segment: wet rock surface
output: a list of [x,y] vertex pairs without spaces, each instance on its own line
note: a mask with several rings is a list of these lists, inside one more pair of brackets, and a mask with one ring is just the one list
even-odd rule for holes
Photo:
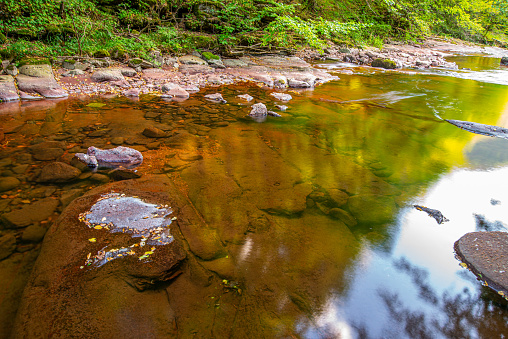
[[20,68],[20,73],[16,78],[19,90],[29,93],[36,93],[46,98],[58,98],[67,97],[68,94],[55,79],[50,65],[25,65]]
[[14,78],[10,75],[0,75],[0,102],[16,101],[20,99],[14,82]]
[[[62,215],[49,230],[44,241],[41,253],[28,282],[12,333],[15,338],[47,336],[56,331],[63,336],[76,336],[87,337],[93,333],[109,336],[138,337],[164,337],[176,335],[178,330],[175,324],[179,310],[165,290],[169,284],[190,268],[185,262],[187,256],[193,256],[192,252],[187,254],[180,229],[191,235],[188,242],[191,248],[195,248],[191,233],[200,238],[199,233],[207,230],[170,181],[161,177],[153,177],[148,179],[110,184],[94,190],[70,204]],[[118,322],[103,319],[130,319]],[[171,234],[158,231],[163,228],[169,230]],[[123,210],[131,214],[114,213]],[[213,231],[208,231],[213,238]],[[64,310],[63,314],[56,310]]]
[[454,248],[456,252],[458,259],[462,262],[462,266],[469,269],[484,285],[492,289],[504,298],[508,300],[508,233],[504,232],[472,232],[465,235],[455,242]]

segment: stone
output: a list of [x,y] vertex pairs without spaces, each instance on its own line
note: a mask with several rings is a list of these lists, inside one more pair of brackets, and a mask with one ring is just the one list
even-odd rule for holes
[[161,90],[167,95],[171,95],[172,97],[185,99],[189,98],[190,94],[178,85],[173,83],[167,83],[163,85],[162,84]]
[[79,75],[84,75],[85,73],[85,72],[79,69],[72,69],[74,70],[70,70],[62,74],[62,76],[67,77]]
[[208,63],[204,60],[196,56],[192,55],[185,55],[183,56],[178,58],[178,62],[182,64],[189,65],[207,65]]
[[224,65],[227,67],[235,68],[246,67],[248,66],[248,63],[238,59],[225,59],[223,60],[222,60]]
[[16,247],[16,238],[14,234],[10,233],[9,233],[2,236],[0,236],[0,260],[2,260],[6,258],[12,254],[15,251]]
[[140,91],[140,89],[134,88],[127,90],[122,93],[124,96],[129,97],[139,97]]
[[155,65],[154,64],[142,59],[138,58],[133,58],[128,61],[128,65],[133,68],[135,69],[138,68],[138,67],[143,69],[154,68]]
[[288,101],[292,99],[292,96],[290,94],[282,93],[273,92],[269,94],[279,100],[284,101]]
[[14,82],[14,78],[12,76],[8,75],[0,75],[0,102],[3,102],[16,101],[20,99]]
[[85,62],[80,62],[75,60],[69,59],[71,60],[64,60],[62,64],[62,67],[69,70],[77,70],[84,71],[90,67],[90,64]]
[[27,64],[20,67],[19,70],[20,74],[25,75],[30,77],[43,78],[54,78],[53,76],[53,72],[50,64],[31,65]]
[[162,138],[170,136],[167,133],[160,129],[152,126],[149,126],[144,129],[142,133],[144,135],[151,138]]
[[77,168],[62,162],[51,162],[43,167],[40,174],[36,180],[37,182],[56,183],[66,182],[71,181],[79,177],[81,171]]
[[215,59],[210,59],[212,60],[207,60],[208,64],[212,67],[215,68],[219,68],[221,69],[226,68],[226,67],[220,59],[219,60]]
[[328,193],[333,204],[339,207],[340,207],[346,204],[349,198],[349,195],[343,191],[338,189],[330,189],[329,188]]
[[508,57],[502,57],[500,63],[502,65],[508,65]]
[[45,161],[54,160],[60,157],[64,154],[64,150],[60,148],[40,148],[38,149],[32,153],[34,159],[36,160]]
[[14,77],[19,74],[19,72],[17,68],[14,64],[11,64],[4,69],[6,70],[4,70],[7,75],[10,75]]
[[351,227],[357,226],[357,222],[353,216],[346,211],[339,208],[331,208],[328,213],[330,216],[343,222],[346,226]]
[[59,201],[50,197],[43,199],[39,200],[25,206],[20,209],[9,212],[4,214],[1,218],[2,222],[6,227],[11,228],[20,228],[28,226],[33,223],[42,221],[48,219],[56,210],[59,204]]
[[[16,78],[18,85],[19,90],[24,92],[31,93],[36,93],[41,95],[46,98],[60,98],[67,97],[68,93],[57,83],[52,73],[50,65],[35,65],[38,66],[47,66],[49,69],[48,73],[46,73],[42,70],[34,71],[26,71],[26,73],[40,74],[40,76],[35,76],[37,75],[30,76],[23,73],[17,76]],[[20,73],[22,68],[27,66],[22,66],[20,69]]]
[[373,194],[358,194],[360,195],[351,196],[348,201],[348,206],[350,211],[359,224],[382,224],[391,221],[395,217],[397,209],[393,197]]
[[373,60],[371,64],[372,67],[375,67],[387,69],[396,69],[397,67],[397,66],[396,62],[390,59],[384,59],[378,58],[374,60]]
[[313,86],[307,82],[299,80],[293,79],[289,79],[288,82],[288,86],[292,88],[309,88]]
[[141,177],[141,174],[135,171],[127,169],[123,169],[119,168],[120,169],[115,169],[109,172],[108,175],[110,178],[116,181],[119,181],[132,179],[136,179]]
[[220,93],[216,93],[212,94],[208,94],[204,96],[204,98],[214,102],[224,103],[228,103],[227,102],[222,96]]
[[0,177],[0,192],[2,192],[10,190],[15,188],[21,184],[21,182],[15,177]]
[[137,75],[137,73],[135,69],[133,68],[127,67],[129,68],[121,68],[120,71],[123,76],[128,77],[133,77]]
[[26,228],[23,232],[21,239],[24,242],[37,243],[41,242],[45,235],[47,230],[43,227],[39,225],[31,225]]
[[60,202],[63,208],[64,208],[68,205],[75,199],[83,195],[83,190],[81,189],[70,189],[72,190],[64,191],[60,197]]
[[106,175],[97,173],[93,173],[89,178],[91,181],[101,183],[106,183],[110,181],[110,178]]
[[253,100],[254,98],[248,94],[244,94],[242,95],[238,95],[236,96],[244,100],[249,101]]
[[252,107],[250,114],[249,112],[249,116],[266,116],[267,114],[267,110],[266,105],[265,105],[262,103],[257,103],[251,106],[251,109]]
[[[106,337],[143,337],[147,335],[158,338],[178,336],[174,327],[176,305],[170,305],[167,301],[167,286],[176,281],[188,267],[183,264],[188,255],[186,241],[178,228],[203,226],[195,212],[186,206],[187,201],[177,193],[178,189],[168,184],[168,179],[161,178],[150,181],[133,181],[110,184],[92,191],[70,204],[48,231],[51,236],[46,237],[39,257],[25,290],[12,331],[18,338],[50,337],[55,331],[63,337],[85,337],[96,332]],[[149,218],[154,230],[162,218],[155,218],[148,211],[149,207],[161,214],[168,209],[155,209],[156,206],[165,205],[175,207],[173,216],[178,216],[178,222],[173,221],[168,228],[166,221],[159,226],[171,234],[171,242],[159,242],[153,238],[145,242],[139,237],[133,237],[132,229],[123,229],[127,232],[110,232],[104,228],[97,230],[81,221],[80,214],[91,210],[103,196],[113,191],[124,193],[131,198],[118,207],[105,205],[108,210],[95,212],[100,221],[101,213],[108,218],[116,213],[120,216],[134,210],[132,227],[142,227],[143,213]],[[103,321],[108,318],[125,319],[129,321]],[[58,310],[64,310],[65,316],[60,315]],[[126,225],[116,221],[114,225]],[[139,246],[128,248],[135,243]],[[91,254],[88,262],[87,253]],[[104,258],[115,259],[109,261]]]
[[482,283],[495,291],[503,297],[508,300],[508,233],[495,231],[496,232],[475,232],[467,233],[454,243],[454,248],[458,258],[463,263],[462,266],[469,269]]
[[118,69],[99,69],[95,70],[91,77],[92,80],[96,82],[115,81],[124,81],[125,79],[120,70]]

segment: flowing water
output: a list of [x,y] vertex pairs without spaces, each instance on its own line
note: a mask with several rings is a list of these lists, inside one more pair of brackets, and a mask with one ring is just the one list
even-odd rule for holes
[[[508,127],[508,69],[499,67],[499,59],[476,57],[454,58],[463,70],[455,72],[384,72],[334,63],[317,65],[337,73],[340,79],[312,90],[288,91],[293,97],[281,118],[270,117],[261,124],[245,116],[251,106],[235,96],[246,92],[272,109],[274,101],[267,90],[251,85],[238,85],[207,90],[179,103],[146,96],[135,102],[126,98],[72,100],[0,105],[2,124],[16,133],[6,134],[9,143],[2,156],[21,160],[24,148],[30,142],[56,138],[65,142],[68,150],[67,157],[92,145],[107,148],[113,138],[124,137],[126,145],[141,146],[146,160],[139,171],[143,173],[167,173],[185,186],[190,199],[209,224],[214,225],[235,261],[234,280],[241,286],[249,319],[243,325],[222,320],[217,312],[214,317],[216,327],[268,327],[264,332],[279,337],[296,336],[308,338],[503,338],[508,332],[508,303],[484,286],[454,258],[453,245],[462,235],[473,231],[496,230],[506,231],[508,227],[508,141],[472,134],[446,123],[444,119],[463,120]],[[143,126],[151,124],[153,120],[174,130],[200,135],[202,159],[185,164],[171,161],[175,151],[163,144],[150,144],[137,137]],[[77,184],[53,185],[57,195],[69,190],[84,189],[98,184],[85,176]],[[6,196],[12,209],[41,185],[25,184],[15,196]],[[439,224],[425,213],[414,208],[415,204],[439,210],[450,221]],[[198,332],[206,326],[205,310],[196,310],[198,319],[185,326]],[[221,91],[228,104],[224,105],[207,102],[202,95]],[[16,163],[3,168],[2,176],[10,176]],[[249,224],[249,228],[234,229],[237,223]]]

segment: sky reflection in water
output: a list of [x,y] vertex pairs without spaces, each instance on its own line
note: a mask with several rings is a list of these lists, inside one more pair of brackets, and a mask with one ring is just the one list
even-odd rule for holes
[[[371,337],[376,338],[404,338],[427,337],[436,338],[459,337],[483,338],[488,337],[502,337],[507,328],[506,304],[499,300],[476,280],[473,274],[459,266],[459,262],[454,258],[453,243],[467,232],[490,230],[506,231],[508,219],[508,180],[508,141],[476,135],[444,126],[439,129],[452,132],[453,138],[443,132],[436,132],[443,137],[426,147],[437,147],[443,153],[438,156],[448,169],[433,174],[426,168],[428,176],[413,197],[399,211],[396,221],[387,226],[392,237],[390,245],[380,247],[364,240],[361,252],[355,260],[355,271],[349,274],[350,288],[343,294],[331,295],[325,307],[316,315],[315,326],[301,326],[306,338],[320,338],[327,335],[345,338]],[[451,81],[457,88],[445,87],[450,81],[437,78],[433,89],[425,85],[423,79],[418,77],[404,92],[416,92],[405,97],[399,88],[397,94],[403,99],[423,95],[421,103],[413,107],[417,110],[424,105],[439,118],[471,120],[507,127],[508,105],[506,99],[506,88],[489,85],[482,94],[482,83],[461,83],[459,79]],[[505,97],[498,102],[497,110],[486,110],[483,102],[457,94],[468,90],[483,99],[497,91]],[[425,213],[412,208],[412,203],[440,210],[450,221],[439,225]],[[487,67],[473,67],[471,79],[485,81],[485,72],[492,72],[490,59]],[[502,83],[508,84],[508,70],[495,70],[502,73]],[[384,85],[384,92],[389,94],[394,85]],[[480,59],[464,58],[457,60],[472,63]],[[431,157],[422,155],[425,167]],[[469,78],[454,73],[455,78]],[[447,98],[446,92],[456,93]],[[406,106],[405,112],[413,111]],[[340,75],[347,80],[349,75]],[[433,90],[438,95],[431,97]],[[491,295],[483,300],[484,294]],[[485,105],[492,105],[492,99]]]

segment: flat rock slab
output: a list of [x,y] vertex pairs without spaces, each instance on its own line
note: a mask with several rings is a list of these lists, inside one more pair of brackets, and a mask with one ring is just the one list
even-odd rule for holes
[[17,92],[17,90],[14,83],[14,79],[12,76],[8,75],[0,75],[0,102],[15,101],[19,100],[20,98]]
[[91,79],[96,82],[115,81],[121,81],[125,80],[124,76],[122,75],[122,71],[119,69],[98,69],[92,74]]
[[19,68],[20,73],[16,78],[19,90],[28,93],[36,93],[48,98],[58,98],[67,97],[68,93],[57,83],[54,77],[52,69],[50,65],[24,65]]
[[30,224],[48,219],[56,210],[59,204],[58,200],[49,197],[25,206],[23,208],[7,213],[2,216],[1,220],[4,225],[9,228],[19,228],[29,226]]
[[463,262],[462,266],[466,267],[480,279],[484,285],[489,287],[508,300],[508,233],[504,232],[472,232],[465,235],[455,242],[454,248],[459,259]]
[[[169,338],[178,337],[174,324],[180,310],[164,289],[172,282],[177,284],[180,276],[189,276],[188,265],[184,261],[192,256],[188,250],[215,258],[214,252],[223,248],[216,238],[215,231],[205,226],[188,202],[165,176],[153,176],[148,178],[120,182],[102,186],[73,201],[46,233],[40,254],[25,289],[12,333],[14,338],[39,338],[50,337],[56,333],[61,337],[76,337]],[[183,288],[181,293],[192,293]]]

